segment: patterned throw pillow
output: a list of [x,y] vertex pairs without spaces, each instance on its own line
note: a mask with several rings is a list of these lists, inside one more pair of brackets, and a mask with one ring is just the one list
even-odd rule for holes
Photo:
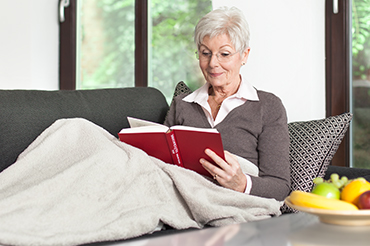
[[[345,134],[352,118],[352,113],[345,113],[343,114],[329,117],[324,119],[301,122],[293,122],[288,124],[290,139],[290,150],[291,180],[291,190],[300,190],[308,192],[312,190],[313,186],[313,179],[316,177],[324,177],[325,173]],[[284,204],[281,209],[283,213],[296,212],[296,210],[290,208]]]
[[[308,192],[312,190],[313,184],[312,180],[316,177],[324,177],[326,171],[344,136],[349,126],[352,117],[352,113],[345,113],[343,114],[329,117],[324,119],[298,122],[292,122],[288,124],[290,139],[290,152],[289,154],[291,170],[291,190],[300,190]],[[177,85],[174,93],[174,97],[184,93],[189,94],[191,91],[184,82],[180,81]],[[280,209],[284,213],[298,212],[295,210],[290,208],[284,204]]]
[[[185,94],[186,95],[192,93],[192,91],[183,81],[179,81],[181,82],[178,82],[175,88],[174,92],[171,102],[172,105],[172,103],[177,96]],[[166,115],[166,117],[165,122],[166,120],[168,115]]]
[[190,94],[192,92],[190,88],[182,81],[179,81],[175,88],[172,101],[176,96],[184,94]]

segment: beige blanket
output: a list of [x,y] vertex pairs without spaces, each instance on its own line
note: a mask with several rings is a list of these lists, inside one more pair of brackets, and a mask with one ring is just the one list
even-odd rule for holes
[[148,156],[142,151],[122,143],[103,129],[86,120],[80,119],[64,119],[56,122],[42,133],[20,156],[14,164],[0,174],[0,244],[13,245],[74,245],[92,242],[125,239],[151,233],[162,222],[178,229],[193,228],[202,228],[205,224],[219,226],[262,219],[280,215],[280,203],[273,199],[265,199],[236,192],[221,187],[195,173],[176,166],[167,164]]

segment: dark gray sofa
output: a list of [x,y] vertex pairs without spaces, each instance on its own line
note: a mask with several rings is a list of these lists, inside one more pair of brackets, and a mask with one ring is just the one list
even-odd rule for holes
[[[126,117],[131,116],[161,123],[164,121],[169,106],[161,92],[153,88],[136,87],[136,88],[60,91],[14,90],[0,90],[0,172],[15,162],[18,155],[46,128],[59,118],[83,117],[101,126],[116,136],[121,129],[129,126]],[[324,176],[328,178],[332,172],[352,178],[360,176],[370,179],[370,170],[329,166],[330,162],[347,130],[352,115],[347,113],[339,116],[307,122],[299,122],[289,123],[291,142],[290,158],[292,170],[292,189],[308,190],[312,189],[312,178],[318,176]]]
[[49,91],[27,90],[0,90],[0,172],[13,163],[17,157],[40,133],[58,119],[79,117],[87,119],[101,126],[116,136],[121,129],[129,126],[126,117],[129,116],[141,118],[156,122],[163,122],[168,109],[168,105],[162,93],[153,88],[143,88],[139,87],[135,88],[69,91]]

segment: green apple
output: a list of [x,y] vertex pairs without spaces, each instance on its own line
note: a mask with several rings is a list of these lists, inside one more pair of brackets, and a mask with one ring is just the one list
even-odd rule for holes
[[340,191],[335,185],[331,183],[324,182],[316,185],[315,186],[312,191],[311,193],[317,194],[318,195],[323,196],[327,198],[336,199],[340,199]]

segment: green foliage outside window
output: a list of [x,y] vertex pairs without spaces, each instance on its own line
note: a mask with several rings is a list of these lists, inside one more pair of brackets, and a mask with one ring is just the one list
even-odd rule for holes
[[352,54],[353,100],[353,112],[354,116],[353,121],[353,167],[370,168],[370,97],[370,0],[352,0]]
[[[134,73],[135,29],[134,25],[135,21],[134,0],[86,0],[82,2],[81,19],[81,71],[80,88],[101,88],[134,86]],[[181,79],[194,89],[204,82],[194,54],[195,48],[193,40],[194,28],[199,18],[212,9],[212,0],[151,0],[149,14],[150,45],[149,60],[150,66],[149,71],[150,77],[149,86],[157,87],[168,97],[172,94],[175,84]]]
[[156,0],[151,0],[152,33],[151,42],[151,63],[152,79],[149,85],[160,89],[167,97],[171,97],[173,92],[174,86],[177,82],[182,81],[186,82],[189,87],[194,90],[204,83],[204,79],[200,71],[197,60],[195,56],[196,47],[193,41],[193,36],[195,25],[201,17],[212,9],[212,4],[211,0],[174,0],[170,1]]
[[366,71],[370,69],[370,0],[352,0],[352,43],[353,65],[353,73],[354,77],[358,77],[362,79],[366,79]]
[[84,89],[95,88],[124,87],[134,86],[134,37],[135,32],[134,27],[135,20],[134,9],[134,0],[86,0],[81,2],[81,22],[80,26],[81,30],[81,41],[80,56],[81,62],[79,87]]

